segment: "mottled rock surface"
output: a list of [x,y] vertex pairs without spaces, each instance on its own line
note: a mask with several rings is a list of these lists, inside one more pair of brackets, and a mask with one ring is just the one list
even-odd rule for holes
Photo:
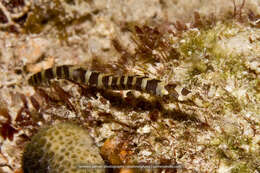
[[31,140],[26,146],[24,150],[23,157],[23,169],[24,173],[34,173],[47,172],[52,173],[56,172],[73,173],[94,172],[99,173],[104,172],[104,169],[80,169],[79,166],[90,165],[104,165],[104,162],[99,153],[98,148],[94,144],[92,139],[89,135],[87,130],[76,125],[71,123],[62,123],[41,129],[33,136]]

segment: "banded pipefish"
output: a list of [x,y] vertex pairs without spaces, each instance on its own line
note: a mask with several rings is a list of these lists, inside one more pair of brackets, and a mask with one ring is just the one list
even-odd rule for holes
[[146,92],[157,96],[161,96],[168,95],[168,91],[165,88],[165,83],[157,79],[151,78],[144,76],[135,76],[129,75],[118,76],[89,70],[85,67],[69,65],[63,65],[61,66],[56,66],[39,72],[34,74],[30,77],[28,81],[30,85],[35,86],[39,86],[42,84],[47,83],[52,79],[64,79],[80,83],[88,86],[95,87],[103,89],[122,90],[136,90]]

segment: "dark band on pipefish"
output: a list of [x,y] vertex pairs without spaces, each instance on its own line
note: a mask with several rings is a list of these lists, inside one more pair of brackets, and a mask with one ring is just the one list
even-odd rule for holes
[[83,67],[74,66],[68,65],[62,65],[64,66],[59,66],[47,69],[37,73],[31,76],[28,81],[30,85],[34,86],[38,86],[44,83],[48,82],[52,79],[65,79],[84,84],[89,86],[94,87],[105,89],[120,90],[136,90],[150,93],[154,95],[161,96],[168,95],[168,91],[165,88],[165,83],[157,79],[150,78],[143,76],[116,76],[95,71],[91,71]]

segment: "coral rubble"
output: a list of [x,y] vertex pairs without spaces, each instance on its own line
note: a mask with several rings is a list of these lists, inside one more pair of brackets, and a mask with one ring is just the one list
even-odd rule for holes
[[[259,172],[260,154],[260,41],[260,2],[255,0],[221,0],[211,1],[187,0],[175,1],[155,0],[133,1],[76,0],[72,1],[52,0],[27,1],[19,0],[4,0],[0,6],[0,96],[1,154],[0,152],[1,169],[5,172],[22,171],[22,154],[32,143],[25,147],[30,139],[34,140],[39,137],[33,137],[42,126],[51,125],[65,121],[74,121],[88,129],[89,133],[103,158],[109,165],[172,165],[177,167],[169,169],[157,168],[155,172],[253,172]],[[114,91],[88,87],[81,84],[65,80],[52,80],[48,86],[30,87],[27,80],[32,74],[54,66],[83,64],[90,69],[104,73],[124,75],[143,75],[166,82],[169,95],[162,97],[158,97],[137,91]],[[131,172],[146,171],[150,170],[132,169]],[[122,168],[121,172],[130,171]],[[100,163],[104,163],[98,155]],[[77,129],[81,129],[73,125]]]

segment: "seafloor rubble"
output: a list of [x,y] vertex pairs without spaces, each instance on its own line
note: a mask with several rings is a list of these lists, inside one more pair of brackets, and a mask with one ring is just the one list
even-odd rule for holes
[[[1,165],[1,172],[22,172],[22,156],[25,146],[41,127],[62,122],[73,121],[87,128],[104,161],[110,165],[177,165],[176,169],[154,169],[153,172],[250,172],[255,173],[260,171],[260,65],[260,2],[256,0],[246,1],[225,1],[224,6],[222,0],[214,1],[170,1],[158,0],[130,1],[52,0],[27,1],[23,0],[5,0],[0,3],[0,21],[1,25],[0,40],[0,79]],[[55,80],[48,86],[34,88],[28,85],[27,80],[31,74],[53,66],[63,64],[79,64],[104,73],[142,75],[157,78],[168,83],[167,88],[170,94],[162,98],[135,91],[119,91],[101,90],[62,80]],[[136,169],[130,170],[123,169],[119,171],[141,172],[153,171]]]

